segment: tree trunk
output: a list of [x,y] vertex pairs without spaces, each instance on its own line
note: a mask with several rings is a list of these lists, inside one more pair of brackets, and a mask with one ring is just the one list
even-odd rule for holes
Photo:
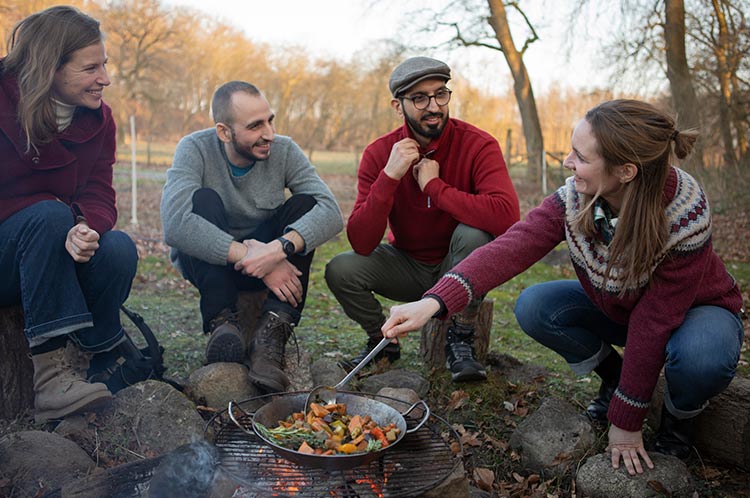
[[[666,21],[664,32],[667,67],[667,75],[670,85],[674,107],[678,117],[678,129],[683,130],[694,128],[701,128],[700,106],[694,89],[686,55],[685,42],[685,9],[683,0],[665,0],[665,17]],[[694,151],[686,164],[698,170],[703,169],[703,140],[699,139],[696,143]]]
[[0,308],[0,359],[0,419],[12,419],[33,408],[34,399],[33,384],[33,366],[29,354],[28,342],[24,333],[24,320],[21,307],[15,306]]
[[544,147],[541,127],[534,96],[527,70],[523,61],[523,54],[517,50],[513,40],[508,22],[505,6],[502,0],[488,0],[491,14],[489,21],[504,55],[514,80],[514,91],[521,116],[527,151],[529,179],[539,184],[541,176],[542,160]]
[[[431,368],[443,368],[445,364],[445,340],[447,329],[450,324],[450,320],[431,319],[422,329],[420,348],[420,352],[425,365]],[[484,364],[489,346],[490,331],[492,326],[493,308],[494,301],[486,298],[481,304],[476,324],[474,345],[478,362]]]

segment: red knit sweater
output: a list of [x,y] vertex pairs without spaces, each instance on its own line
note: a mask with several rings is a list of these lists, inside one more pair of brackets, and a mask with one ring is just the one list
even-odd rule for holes
[[369,255],[381,241],[386,228],[390,227],[389,242],[419,261],[432,264],[439,264],[447,254],[451,236],[459,222],[499,236],[521,217],[518,199],[510,178],[498,143],[491,135],[467,123],[454,119],[449,119],[440,137],[419,152],[436,151],[431,157],[440,164],[439,178],[430,181],[422,192],[410,169],[401,180],[392,180],[383,172],[394,143],[413,135],[406,124],[371,143],[364,151],[358,173],[357,198],[347,225],[347,234],[352,247],[358,254]]
[[622,299],[617,296],[623,285],[616,275],[603,284],[608,255],[607,245],[574,231],[572,221],[578,212],[579,200],[571,178],[556,192],[545,199],[540,206],[530,212],[525,220],[514,225],[505,235],[478,249],[438,281],[425,295],[433,294],[442,300],[449,315],[464,308],[473,297],[485,293],[527,269],[563,241],[567,242],[577,276],[590,299],[611,319],[628,326],[620,384],[609,406],[608,419],[619,428],[632,431],[640,430],[664,360],[664,351],[670,335],[684,320],[688,309],[700,305],[721,306],[734,313],[740,310],[743,301],[737,284],[712,248],[710,210],[704,193],[693,177],[673,167],[665,188],[665,198],[670,200],[665,209],[670,225],[670,234],[664,254],[650,276],[650,283],[630,292]]

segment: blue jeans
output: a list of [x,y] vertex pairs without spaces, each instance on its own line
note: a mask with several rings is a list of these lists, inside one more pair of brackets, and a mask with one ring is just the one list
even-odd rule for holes
[[[696,306],[688,311],[684,321],[672,334],[666,346],[664,368],[667,384],[665,395],[665,404],[670,412],[681,420],[699,414],[709,399],[724,390],[734,377],[743,339],[743,326],[740,316],[723,308],[714,306]],[[524,290],[518,298],[514,314],[525,333],[540,343],[561,355],[577,375],[589,374],[611,351],[612,345],[625,346],[627,326],[612,321],[589,300],[580,283],[576,281],[555,281],[534,285]]]
[[110,350],[124,338],[119,311],[128,296],[137,266],[137,253],[134,242],[123,232],[109,231],[102,235],[95,255],[86,263],[75,263],[64,246],[67,234],[75,223],[70,209],[66,204],[55,201],[41,201],[14,214],[0,224],[0,271],[4,277],[0,281],[0,306],[22,304],[25,322],[25,333],[31,347],[37,346],[53,337],[68,334],[83,350],[97,352]]

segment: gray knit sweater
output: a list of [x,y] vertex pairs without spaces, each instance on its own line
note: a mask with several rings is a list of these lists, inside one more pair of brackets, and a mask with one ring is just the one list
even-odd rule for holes
[[[161,202],[161,215],[165,242],[172,248],[170,258],[176,263],[176,249],[212,264],[226,264],[231,240],[240,241],[255,230],[260,223],[272,216],[285,200],[285,187],[293,194],[310,194],[318,202],[311,210],[283,231],[296,230],[305,241],[305,253],[312,251],[342,230],[343,218],[340,208],[331,191],[321,179],[301,149],[287,136],[275,135],[269,159],[258,162],[242,177],[232,176],[214,127],[195,132],[181,139],[176,148],[172,166],[168,170]],[[227,211],[230,229],[227,233],[192,212],[192,197],[194,192],[203,187],[210,188],[219,193]]]

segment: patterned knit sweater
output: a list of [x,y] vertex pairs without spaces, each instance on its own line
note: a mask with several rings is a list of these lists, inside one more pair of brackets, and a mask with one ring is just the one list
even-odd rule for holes
[[473,297],[485,293],[524,271],[565,240],[578,278],[590,299],[611,319],[628,327],[620,384],[610,405],[608,415],[610,421],[618,427],[632,431],[640,430],[664,360],[664,351],[670,335],[683,322],[688,309],[700,305],[720,306],[734,313],[740,311],[742,300],[738,286],[712,248],[710,210],[704,193],[694,178],[682,170],[673,167],[665,186],[664,199],[670,234],[664,252],[649,275],[642,275],[638,288],[621,298],[617,296],[623,284],[616,271],[603,286],[609,254],[607,245],[596,238],[587,237],[574,230],[573,221],[580,208],[580,196],[575,192],[572,178],[527,215],[525,220],[514,225],[503,235],[477,250],[439,280],[425,295],[435,295],[443,302],[449,315],[463,309]]

